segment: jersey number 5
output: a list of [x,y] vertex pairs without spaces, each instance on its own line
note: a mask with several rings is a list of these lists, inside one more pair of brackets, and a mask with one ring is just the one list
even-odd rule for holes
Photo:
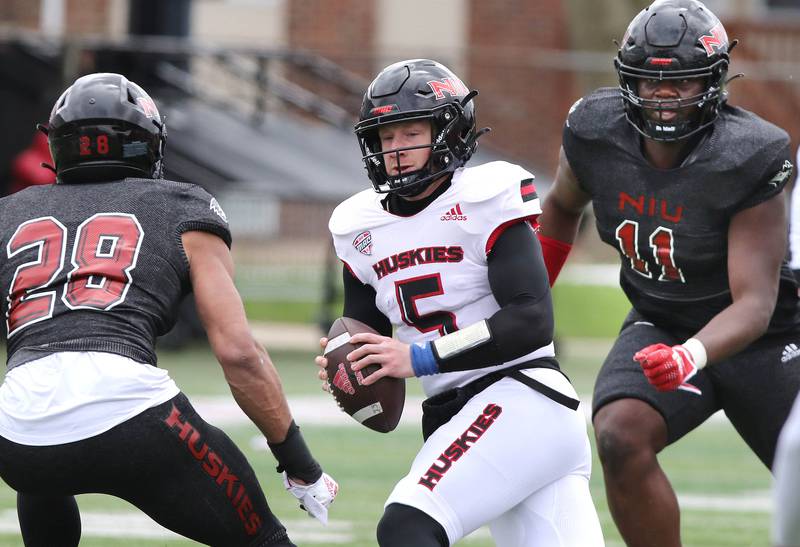
[[[658,278],[659,281],[676,281],[685,282],[683,272],[676,265],[674,261],[674,242],[672,230],[664,227],[658,227],[649,235],[649,245],[656,263],[661,267],[661,272]],[[649,270],[647,261],[641,258],[638,245],[639,223],[634,221],[625,220],[616,228],[616,236],[620,250],[629,260],[631,268],[644,277],[652,278],[652,274]]]
[[[100,213],[86,219],[77,229],[71,257],[72,268],[67,275],[61,299],[69,309],[109,310],[124,300],[131,281],[130,272],[136,267],[143,231],[135,216],[122,213]],[[21,264],[17,268],[8,291],[7,329],[9,338],[28,325],[52,318],[57,289],[49,290],[64,268],[66,256],[67,228],[54,217],[41,217],[20,224],[7,244],[7,258],[11,259],[26,250],[37,248],[35,260]]]
[[395,282],[395,288],[402,318],[405,323],[423,332],[438,331],[441,336],[457,331],[456,318],[453,313],[440,311],[426,314],[420,314],[417,309],[417,300],[425,298],[444,294],[440,273],[402,280]]

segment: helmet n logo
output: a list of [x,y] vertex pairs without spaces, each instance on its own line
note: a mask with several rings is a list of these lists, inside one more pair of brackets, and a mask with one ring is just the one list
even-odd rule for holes
[[718,50],[721,50],[725,47],[727,47],[728,41],[727,33],[721,23],[719,23],[710,30],[710,35],[704,35],[699,38],[699,41],[705,50],[709,58]]
[[158,118],[158,111],[155,104],[151,98],[141,96],[136,98],[137,103],[142,109],[145,115],[149,118]]
[[444,92],[448,93],[452,97],[456,97],[460,95],[465,95],[470,92],[459,78],[445,78],[441,80],[432,80],[427,82],[434,93],[437,100],[445,99]]

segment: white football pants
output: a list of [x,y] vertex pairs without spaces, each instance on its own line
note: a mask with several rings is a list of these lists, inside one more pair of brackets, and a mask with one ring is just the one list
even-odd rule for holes
[[[487,523],[497,544],[502,547],[595,547],[604,545],[600,524],[589,491],[591,464],[590,446],[582,407],[575,411],[555,402],[514,379],[504,378],[473,397],[457,415],[433,434],[423,446],[414,461],[408,475],[397,484],[385,504],[399,503],[415,507],[430,515],[444,527],[451,544]],[[528,375],[571,397],[577,398],[574,389],[561,373],[540,368],[523,371]]]

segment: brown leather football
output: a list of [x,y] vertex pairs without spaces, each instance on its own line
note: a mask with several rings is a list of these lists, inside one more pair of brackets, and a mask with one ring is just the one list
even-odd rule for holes
[[405,395],[405,380],[400,378],[385,377],[368,386],[362,384],[363,379],[380,367],[373,364],[357,372],[353,372],[345,356],[361,345],[350,344],[349,340],[352,335],[364,332],[377,333],[374,329],[363,323],[349,317],[342,317],[335,320],[328,333],[328,342],[323,355],[329,360],[326,368],[329,389],[340,408],[355,419],[370,429],[381,432],[388,432],[394,430],[399,422],[403,410]]

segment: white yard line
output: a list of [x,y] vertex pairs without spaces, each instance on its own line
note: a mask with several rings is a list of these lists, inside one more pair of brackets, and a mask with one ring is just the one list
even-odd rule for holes
[[[324,395],[310,395],[306,396],[287,396],[292,414],[299,425],[325,425],[347,427],[364,427],[335,406],[332,397]],[[248,419],[230,396],[216,396],[214,397],[192,397],[191,401],[202,417],[212,424],[222,428],[228,425],[240,425],[248,423]],[[407,397],[400,425],[408,427],[420,427],[422,414],[421,409],[422,397]],[[580,398],[587,423],[591,421],[591,396],[583,394]],[[709,419],[712,424],[727,423],[727,416],[720,410]]]
[[[364,427],[338,408],[332,397],[323,394],[306,396],[287,396],[292,414],[299,425],[326,425],[348,427]],[[216,396],[214,397],[191,397],[192,404],[201,416],[210,423],[219,427],[224,427],[228,425],[241,425],[250,421],[230,396]],[[418,426],[421,422],[421,406],[422,398],[416,397],[408,397],[400,424]]]
[[684,495],[678,494],[678,498],[679,504],[682,509],[692,509],[708,511],[731,512],[739,512],[768,513],[772,511],[773,507],[771,492],[767,491],[757,491],[753,492],[743,492],[734,496],[708,495]]
[[[137,512],[103,512],[81,511],[82,536],[91,537],[125,538],[175,541],[183,538],[161,526],[144,514]],[[772,511],[772,501],[768,490],[767,491],[745,492],[731,496],[709,495],[678,495],[681,509],[735,513],[743,512],[768,513]],[[354,541],[352,522],[341,520],[331,520],[326,527],[310,519],[282,520],[292,539],[300,544],[311,544],[324,543],[345,545]],[[9,509],[0,512],[0,534],[20,534],[16,511]],[[482,527],[462,540],[466,542],[484,540],[490,537],[488,527]]]
[[[84,536],[166,540],[170,541],[181,539],[178,535],[164,528],[141,512],[116,512],[112,513],[81,511],[82,531]],[[714,495],[679,495],[679,503],[683,509],[726,512],[770,512],[773,506],[769,491],[758,491],[728,496]],[[329,425],[340,427],[363,427],[337,408],[330,397],[323,395],[289,396],[289,402],[294,416],[300,424]],[[301,544],[329,543],[345,545],[354,541],[352,521],[331,520],[327,527],[309,519],[283,521],[293,539]],[[246,424],[249,420],[229,396],[214,397],[194,397],[192,401],[198,412],[211,423],[222,427]],[[412,397],[407,400],[401,423],[405,427],[418,427],[421,419],[421,397]],[[19,526],[15,509],[0,511],[0,534],[19,534]],[[488,528],[484,527],[467,537],[464,541],[484,539],[489,537]],[[263,436],[255,436],[251,442],[254,448],[267,448]],[[582,397],[587,418],[590,406],[590,397]],[[724,414],[718,413],[713,420],[725,419]]]
[[[184,538],[163,527],[141,512],[99,512],[81,511],[81,536],[116,538],[127,538],[169,540],[180,540]],[[311,519],[289,520],[281,520],[292,539],[300,544],[319,543],[348,544],[353,542],[352,523],[340,520],[332,520],[325,526]],[[20,533],[16,510],[0,511],[0,533]]]

